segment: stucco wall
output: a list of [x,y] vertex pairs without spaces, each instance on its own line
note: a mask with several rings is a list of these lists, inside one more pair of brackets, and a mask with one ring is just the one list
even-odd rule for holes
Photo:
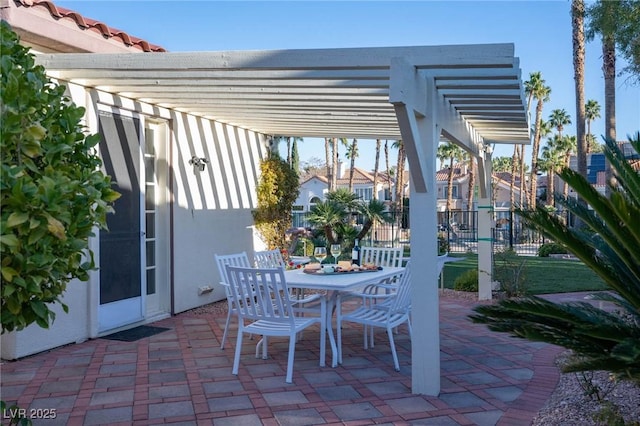
[[[254,250],[263,248],[253,229],[252,211],[256,206],[256,187],[261,159],[266,156],[266,139],[264,135],[200,118],[155,107],[93,91],[89,92],[76,85],[69,85],[68,93],[76,104],[87,107],[86,125],[91,133],[97,133],[96,111],[98,103],[116,106],[145,115],[168,120],[172,129],[167,161],[172,184],[169,190],[169,204],[173,211],[173,280],[174,311],[177,313],[224,298],[224,291],[219,284],[220,279],[214,261],[213,255],[245,251],[251,256]],[[98,336],[97,318],[99,286],[99,273],[93,273],[89,283],[73,282],[68,289],[63,299],[69,307],[69,315],[60,309],[55,322],[49,330],[32,325],[21,332],[2,335],[2,359],[15,359],[66,344]],[[207,158],[209,162],[204,171],[195,173],[188,161],[194,155]],[[200,296],[198,289],[203,286],[210,286],[215,290]],[[95,249],[99,246],[97,236],[89,244]]]

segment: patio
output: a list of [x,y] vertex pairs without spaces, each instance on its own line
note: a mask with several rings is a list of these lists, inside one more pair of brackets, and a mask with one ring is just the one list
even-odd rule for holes
[[282,339],[270,339],[269,360],[254,359],[255,340],[246,339],[238,377],[231,374],[235,333],[224,351],[219,349],[226,313],[219,303],[207,309],[197,309],[152,324],[171,330],[133,342],[120,342],[101,338],[59,348],[2,365],[2,399],[30,409],[55,409],[56,420],[34,420],[34,425],[161,424],[266,425],[358,424],[487,425],[528,425],[555,388],[559,375],[553,361],[560,348],[526,341],[488,331],[484,326],[473,324],[465,318],[476,302],[440,297],[441,391],[439,397],[411,395],[410,344],[406,328],[401,328],[397,340],[402,372],[395,372],[384,333],[379,331],[375,349],[366,351],[362,347],[361,328],[344,328],[344,364],[336,368],[317,366],[318,344],[314,331],[306,333],[305,338],[297,344],[293,384],[287,385],[284,380],[287,342]]

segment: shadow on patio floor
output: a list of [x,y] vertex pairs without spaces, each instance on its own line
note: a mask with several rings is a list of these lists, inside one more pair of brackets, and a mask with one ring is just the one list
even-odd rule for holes
[[411,424],[416,425],[529,425],[555,388],[560,375],[553,362],[560,349],[549,345],[534,343],[491,332],[484,326],[473,324],[466,318],[475,303],[442,297],[440,301],[441,335],[441,393],[438,398],[411,394],[410,342],[405,328],[400,328],[397,340],[401,371],[395,372],[385,332],[378,333],[374,350],[363,350],[361,328],[347,326],[344,330],[344,363],[336,368],[318,366],[317,331],[308,331],[297,345],[293,384],[285,384],[287,343],[285,339],[270,338],[268,360],[254,358],[256,340],[245,339],[239,376],[231,375],[235,338],[235,329],[225,351],[219,349],[226,314],[191,311],[152,324],[170,330],[132,343],[97,339],[56,349],[2,365],[1,399],[40,414],[55,412],[55,420],[34,419],[34,425],[162,424],[219,425]]

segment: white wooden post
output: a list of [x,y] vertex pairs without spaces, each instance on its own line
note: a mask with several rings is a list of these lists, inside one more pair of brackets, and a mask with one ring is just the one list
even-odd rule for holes
[[479,274],[478,278],[479,282],[478,300],[492,300],[492,288],[493,276],[492,271],[493,245],[492,230],[494,226],[493,224],[492,185],[491,177],[492,175],[492,170],[490,150],[486,146],[484,152],[480,152],[479,165],[479,177],[481,182],[478,202],[478,268]]
[[412,393],[436,396],[440,393],[440,355],[438,278],[436,257],[437,253],[437,219],[436,214],[437,194],[435,181],[436,155],[440,132],[437,122],[436,90],[433,78],[427,78],[404,59],[392,60],[390,101],[394,106],[400,127],[411,173],[411,204],[410,209],[412,288]]

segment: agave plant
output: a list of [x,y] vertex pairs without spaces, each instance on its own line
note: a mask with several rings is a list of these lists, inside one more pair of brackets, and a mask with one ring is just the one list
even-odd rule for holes
[[[592,371],[601,370],[611,372],[622,378],[640,382],[640,173],[634,170],[614,141],[606,141],[605,154],[614,172],[615,180],[609,183],[611,194],[609,199],[596,191],[583,176],[567,168],[560,173],[561,178],[570,185],[584,202],[570,198],[558,196],[555,201],[574,214],[583,225],[572,229],[552,214],[541,208],[531,212],[519,211],[525,222],[564,246],[602,278],[611,291],[592,295],[594,299],[611,302],[617,307],[615,311],[606,311],[585,302],[554,303],[538,297],[505,300],[495,305],[478,306],[470,317],[474,322],[487,324],[491,330],[505,332],[528,340],[548,342],[572,350],[574,357],[562,368],[566,372]],[[640,153],[640,131],[628,139],[636,151]]]

